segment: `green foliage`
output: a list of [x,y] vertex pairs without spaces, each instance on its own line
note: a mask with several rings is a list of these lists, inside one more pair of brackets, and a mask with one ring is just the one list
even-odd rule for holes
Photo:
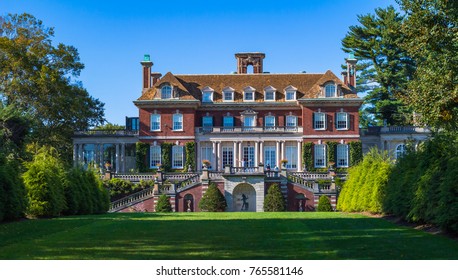
[[73,148],[72,143],[72,136],[75,130],[83,130],[104,122],[104,104],[91,96],[77,79],[84,66],[80,61],[78,52],[75,47],[62,44],[53,45],[54,28],[48,28],[39,20],[29,14],[15,15],[9,15],[3,18],[0,29],[0,92],[0,99],[23,114],[29,114],[30,139],[40,145],[46,145],[57,148],[65,162],[71,162]]
[[136,165],[139,172],[147,172],[150,166],[145,163],[148,162],[148,156],[150,144],[142,142],[137,142],[136,145]]
[[213,212],[222,212],[226,210],[227,204],[226,200],[224,196],[220,191],[214,182],[210,183],[208,188],[199,203],[199,207],[202,211]]
[[269,187],[268,191],[264,199],[264,211],[267,212],[280,212],[285,211],[285,203],[283,195],[280,188],[278,184],[273,184],[273,185]]
[[63,165],[56,150],[50,147],[42,147],[37,150],[31,162],[26,163],[27,170],[23,175],[25,185],[29,202],[27,213],[32,216],[40,217],[47,216],[60,216],[66,207],[64,188],[65,173]]
[[168,197],[164,194],[162,194],[159,198],[156,207],[156,212],[172,212],[173,210]]
[[327,149],[327,156],[328,162],[332,162],[336,163],[336,161],[337,145],[340,143],[336,142],[331,142],[333,141],[325,143],[328,145]]
[[320,196],[317,208],[317,211],[322,212],[329,212],[333,211],[332,207],[331,202],[328,196],[324,195],[323,195],[321,196]]
[[403,95],[403,99],[410,104],[423,124],[452,131],[456,131],[458,127],[458,37],[458,1],[444,0],[426,0],[422,1],[410,0],[399,0],[400,8],[408,15],[405,20],[400,30],[404,38],[401,45],[416,62],[417,68],[414,77],[409,83],[407,92]]
[[117,178],[113,178],[107,181],[104,181],[104,185],[105,187],[109,192],[110,197],[111,201],[114,201],[120,199],[124,197],[142,190],[148,187],[148,184],[145,183],[141,184],[134,184],[130,181],[124,180]]
[[362,146],[362,142],[360,141],[352,141],[354,142],[350,142],[349,144],[350,152],[349,150],[350,156],[350,166],[352,166],[356,165],[363,159]]
[[194,142],[189,142],[185,144],[185,157],[186,161],[184,167],[187,172],[188,167],[189,167],[190,165],[192,170],[196,170],[196,143]]
[[125,128],[125,126],[123,125],[113,124],[108,122],[102,125],[96,126],[95,129],[100,130],[124,130]]
[[384,8],[377,8],[374,14],[362,15],[358,16],[359,25],[349,27],[349,31],[342,41],[343,50],[348,53],[354,53],[355,57],[359,59],[357,67],[359,74],[357,80],[358,92],[367,92],[362,109],[362,125],[383,125],[384,119],[388,125],[404,125],[410,123],[411,110],[399,99],[399,95],[406,93],[407,84],[415,70],[415,62],[410,58],[405,49],[400,47],[404,37],[400,31],[405,19],[392,6]]
[[391,161],[386,152],[382,152],[372,148],[365,156],[362,162],[350,168],[348,174],[348,179],[344,184],[338,200],[337,209],[343,211],[349,212],[364,211],[368,211],[374,213],[378,213],[382,212],[383,195],[387,187],[388,177],[391,171]]
[[162,162],[162,168],[163,168],[165,172],[169,172],[171,170],[172,164],[172,149],[173,143],[163,143],[161,144]]
[[5,160],[0,154],[0,222],[4,220],[12,220],[17,219],[23,217],[26,209],[27,204],[24,185],[21,179],[20,175],[19,168],[14,162]]
[[303,150],[302,152],[303,162],[307,171],[311,171],[314,169],[313,158],[313,142],[303,143]]

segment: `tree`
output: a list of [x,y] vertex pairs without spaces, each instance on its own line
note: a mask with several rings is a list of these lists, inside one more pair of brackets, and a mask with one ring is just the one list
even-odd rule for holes
[[411,110],[398,98],[406,92],[407,84],[414,72],[415,64],[404,49],[400,47],[403,37],[400,31],[404,18],[390,5],[387,9],[377,8],[374,15],[370,14],[357,16],[360,25],[348,27],[350,30],[342,41],[344,51],[355,55],[359,60],[357,67],[360,73],[357,82],[357,92],[367,92],[362,111],[362,126],[381,125],[385,122],[389,125],[403,125],[410,122]]
[[399,0],[400,7],[408,15],[400,28],[405,38],[400,44],[417,63],[417,69],[413,78],[409,83],[407,92],[403,95],[405,101],[411,104],[415,112],[419,114],[419,121],[424,124],[439,128],[456,131],[458,127],[458,21],[458,2],[450,0]]
[[274,185],[270,186],[264,200],[264,211],[267,212],[278,212],[285,211],[285,203],[284,198],[281,192],[281,190],[278,184],[272,184]]
[[172,212],[173,210],[168,197],[164,194],[162,194],[159,198],[157,203],[155,211],[158,212]]
[[199,207],[204,211],[213,212],[222,212],[226,210],[227,204],[226,200],[224,196],[217,187],[215,183],[211,182],[213,183],[210,183],[208,188],[199,203]]
[[28,14],[16,15],[8,14],[0,24],[0,101],[7,106],[12,106],[29,117],[31,128],[31,140],[41,145],[45,144],[56,148],[70,162],[72,152],[71,137],[75,130],[83,130],[104,122],[103,103],[89,95],[80,82],[76,80],[84,66],[80,61],[78,52],[75,47],[62,44],[53,47],[52,40],[54,29],[45,27],[41,21]]
[[325,195],[321,195],[319,199],[317,209],[317,211],[322,212],[331,212],[333,211],[331,203],[329,197]]

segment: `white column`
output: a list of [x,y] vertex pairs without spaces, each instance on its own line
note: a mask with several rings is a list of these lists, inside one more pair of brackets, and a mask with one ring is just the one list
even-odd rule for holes
[[100,164],[99,168],[103,169],[104,167],[104,147],[103,143],[99,145],[100,151],[100,156],[99,154],[100,158]]
[[281,159],[279,160],[285,159],[285,141],[281,141],[280,143],[281,151]]
[[217,151],[217,169],[215,169],[221,171],[224,170],[224,168],[222,164],[222,143],[223,142],[219,141],[216,143],[218,144]]
[[125,150],[125,143],[122,143],[121,146],[121,169],[120,169],[122,173],[125,173],[126,171],[126,167]]
[[301,171],[302,169],[302,150],[301,152],[302,145],[302,141],[297,141],[297,151],[298,155],[297,162],[297,171]]
[[238,165],[238,156],[237,143],[235,140],[233,143],[233,167],[237,167]]
[[78,148],[77,144],[74,144],[73,147],[73,165],[76,166],[78,162],[78,157],[77,152],[78,154]]
[[259,143],[259,162],[263,162],[261,163],[265,164],[264,161],[263,155],[264,157],[263,144],[265,142],[261,141]]
[[214,141],[212,141],[212,156],[213,154],[212,161],[212,166],[213,170],[216,170],[217,166],[217,143]]
[[243,167],[241,161],[244,160],[243,155],[243,148],[242,146],[243,142],[241,141],[240,140],[238,149],[239,159],[239,167]]
[[120,169],[120,144],[115,144],[116,150],[115,160],[116,162],[116,173],[119,173]]
[[78,144],[78,162],[82,164],[84,164],[83,146],[83,144]]
[[280,161],[281,160],[280,155],[280,141],[277,141],[276,144],[276,166],[279,167],[281,166]]
[[259,142],[257,141],[255,141],[255,153],[254,158],[255,162],[254,167],[258,167],[259,165],[258,166],[259,162]]

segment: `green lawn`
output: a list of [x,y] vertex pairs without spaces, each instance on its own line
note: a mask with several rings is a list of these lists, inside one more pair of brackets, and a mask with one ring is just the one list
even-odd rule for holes
[[439,236],[435,236],[409,228],[396,226],[382,219],[366,217],[362,215],[337,213],[299,213],[177,213],[171,214],[145,213],[113,214],[90,216],[78,216],[52,219],[32,220],[0,224],[0,259],[458,259],[458,242]]

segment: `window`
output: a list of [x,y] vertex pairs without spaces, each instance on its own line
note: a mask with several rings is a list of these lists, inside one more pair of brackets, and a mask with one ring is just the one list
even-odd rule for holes
[[172,87],[168,85],[166,85],[161,88],[161,99],[168,99],[172,98]]
[[317,144],[314,148],[314,162],[315,168],[325,168],[326,166],[326,152],[325,154],[326,149],[325,145],[321,144]]
[[244,95],[244,101],[254,101],[254,92],[245,92]]
[[233,147],[227,147],[223,146],[222,149],[222,162],[223,166],[228,166],[226,165],[233,166]]
[[275,125],[275,116],[265,116],[264,120],[264,124],[265,128],[270,129],[274,129]]
[[336,97],[336,88],[335,84],[331,83],[325,86],[325,97]]
[[244,116],[244,131],[246,131],[253,130],[255,126],[255,116]]
[[276,165],[277,167],[276,152],[276,147],[274,146],[265,146],[264,149],[264,158],[266,167],[268,166],[273,169]]
[[179,131],[183,130],[183,115],[178,113],[173,115],[173,130],[175,131]]
[[337,167],[348,167],[349,150],[349,146],[345,144],[340,144],[338,145],[337,146]]
[[224,127],[228,127],[232,128],[234,125],[234,120],[233,116],[224,116],[223,119],[223,125]]
[[265,101],[274,101],[275,99],[275,92],[273,91],[266,91],[265,94]]
[[406,146],[404,144],[400,144],[398,145],[397,146],[395,152],[395,158],[398,159],[402,157],[406,152]]
[[315,112],[314,115],[314,129],[317,130],[325,130],[326,128],[326,117],[325,113],[317,112]]
[[151,131],[160,131],[161,129],[161,116],[158,114],[152,114],[151,117]]
[[213,153],[212,148],[212,144],[207,142],[208,143],[202,143],[201,150],[201,157],[202,161],[205,160],[209,160],[207,161],[212,162],[212,155]]
[[254,147],[252,146],[244,146],[243,149],[243,157],[244,165],[241,167],[254,167],[255,162],[254,161]]
[[172,168],[176,169],[180,169],[183,168],[184,163],[183,150],[183,146],[180,146],[176,145],[172,147]]
[[213,91],[204,91],[202,97],[202,102],[213,102]]
[[158,168],[161,164],[161,147],[159,146],[151,146],[150,149],[150,168],[154,169]]
[[336,114],[336,128],[339,130],[344,130],[348,129],[348,114],[346,113],[341,112]]
[[286,145],[285,148],[285,159],[288,160],[286,167],[288,169],[297,169],[298,154],[297,147],[296,145]]
[[289,101],[296,100],[296,91],[287,91],[285,95],[286,95],[286,101]]
[[290,128],[293,127],[297,127],[297,118],[298,117],[289,115],[287,116],[286,117],[286,127]]
[[204,116],[202,119],[202,126],[205,127],[209,128],[213,127],[213,117],[211,116]]
[[233,95],[233,91],[225,91],[223,92],[223,96],[224,100],[222,101],[229,102],[234,100]]

